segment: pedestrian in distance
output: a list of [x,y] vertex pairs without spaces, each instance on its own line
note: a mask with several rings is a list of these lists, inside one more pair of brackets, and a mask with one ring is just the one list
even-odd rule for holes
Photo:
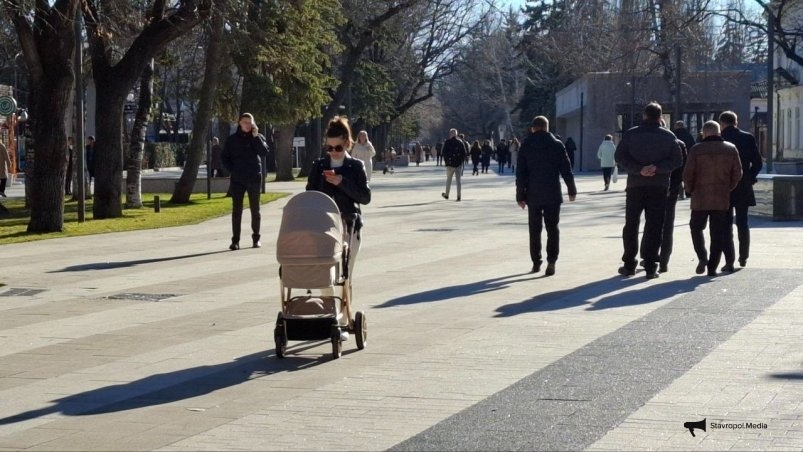
[[498,174],[504,174],[504,169],[507,162],[508,148],[506,141],[502,138],[496,148],[496,158],[498,165]]
[[249,206],[251,214],[252,244],[253,248],[261,248],[260,235],[261,220],[260,207],[260,200],[262,177],[262,159],[267,158],[268,148],[265,138],[261,135],[252,115],[248,113],[242,113],[239,118],[237,130],[227,138],[225,145],[221,153],[221,162],[231,176],[230,181],[229,193],[232,199],[232,238],[229,250],[239,250],[244,194],[248,194]]
[[575,154],[577,149],[577,145],[571,137],[568,137],[565,143],[566,151],[568,155],[572,168],[574,167],[575,161]]
[[741,267],[746,266],[750,247],[750,231],[748,221],[748,207],[757,205],[753,187],[762,168],[763,164],[754,136],[748,132],[738,129],[738,116],[733,111],[727,111],[720,114],[719,121],[722,128],[721,134],[723,139],[734,144],[738,150],[743,172],[742,177],[738,185],[730,194],[731,198],[725,234],[725,242],[723,251],[725,259],[725,266],[722,271],[734,271],[734,263],[736,259],[736,253],[733,235],[733,224],[735,219],[738,234],[739,250],[738,260]]
[[[642,124],[626,131],[615,152],[615,162],[627,172],[625,223],[622,234],[623,246],[622,265],[617,272],[624,276],[631,276],[635,274],[639,251],[644,264],[647,279],[658,278],[659,253],[671,172],[682,165],[682,155],[674,134],[661,126],[662,108],[658,103],[652,102],[645,106]],[[640,248],[638,239],[640,220],[643,211],[645,219],[645,226]]]
[[[685,142],[677,137],[676,141],[681,151],[682,157],[682,164],[670,173],[670,182],[665,210],[660,249],[659,254],[659,272],[664,273],[668,271],[668,265],[673,249],[673,236],[677,202],[681,198],[680,194],[683,190],[683,172],[687,158],[687,150]],[[661,121],[663,127],[663,120]]]
[[306,186],[307,191],[313,190],[325,193],[333,199],[339,208],[344,224],[344,234],[354,234],[351,241],[352,247],[349,252],[349,275],[353,275],[353,269],[361,244],[361,235],[363,223],[361,205],[369,204],[371,200],[371,192],[368,182],[363,162],[350,156],[348,152],[353,145],[350,126],[346,118],[336,116],[329,123],[326,131],[325,146],[327,155],[313,162]]
[[[694,136],[690,132],[686,126],[685,121],[676,121],[674,125],[672,130],[676,137],[684,143],[686,151],[690,150],[692,146],[696,143]],[[681,189],[679,193],[679,199],[685,199],[685,191],[682,187],[682,181],[681,183]]]
[[521,209],[528,208],[529,240],[530,256],[533,264],[531,272],[536,273],[540,271],[542,256],[541,231],[544,226],[547,233],[546,255],[547,259],[546,277],[555,274],[559,251],[559,224],[560,209],[563,199],[560,181],[561,177],[567,186],[569,202],[575,201],[577,191],[569,159],[563,144],[549,132],[549,122],[545,116],[537,116],[532,121],[529,135],[524,140],[519,151],[516,174],[516,201]]
[[609,134],[605,136],[598,148],[597,157],[600,161],[600,166],[603,172],[604,188],[605,192],[609,190],[612,175],[615,164],[614,156],[616,148],[615,144],[613,142],[613,136]]
[[481,173],[487,173],[489,169],[490,165],[491,158],[494,152],[492,147],[490,143],[490,140],[486,139],[483,144],[481,148]]
[[[742,177],[742,169],[738,151],[733,144],[724,140],[720,133],[720,125],[715,121],[707,121],[702,128],[704,140],[691,148],[683,175],[686,190],[691,194],[691,208],[690,231],[695,252],[698,258],[696,273],[701,274],[707,270],[708,276],[716,276],[723,248],[728,211],[730,206],[731,192],[739,183]],[[703,232],[709,222],[710,253],[706,251]]]
[[472,175],[479,175],[479,167],[482,153],[482,149],[480,145],[478,140],[475,140],[470,150],[470,155],[473,166]]
[[5,192],[8,176],[11,170],[11,161],[9,152],[5,145],[0,141],[0,197],[7,197]]
[[210,163],[211,173],[212,177],[225,177],[227,176],[221,159],[222,149],[220,145],[218,137],[213,137],[211,141],[211,159]]
[[450,138],[445,141],[442,150],[444,163],[446,167],[447,178],[446,183],[446,188],[442,195],[443,199],[449,199],[451,184],[453,177],[456,179],[457,195],[456,201],[461,201],[461,178],[463,166],[466,156],[466,149],[465,144],[458,136],[457,130],[453,128],[449,132]]
[[513,172],[515,174],[518,155],[520,147],[520,143],[517,137],[513,137],[510,142],[509,147],[508,166]]
[[95,150],[96,142],[95,137],[91,135],[87,137],[87,143],[85,146],[85,156],[86,170],[88,176],[87,179],[89,185],[94,177],[95,171],[94,165],[95,159]]
[[414,155],[416,163],[416,166],[420,166],[420,163],[424,161],[424,150],[420,142],[415,142],[414,149]]
[[65,195],[72,195],[73,180],[74,176],[73,176],[75,156],[73,140],[73,136],[69,136],[67,142],[68,140],[67,153],[67,164],[65,178]]
[[[463,169],[465,168],[463,167],[469,163],[470,148],[470,145],[464,134],[460,133],[459,135],[459,139],[463,142],[465,151],[464,158],[464,165],[460,168]],[[461,170],[461,174],[462,176],[462,172]]]
[[364,165],[367,179],[370,183],[373,169],[373,159],[376,155],[375,148],[369,139],[367,131],[362,130],[358,133],[356,142],[352,149],[352,157],[362,161]]
[[439,140],[435,145],[434,150],[435,154],[436,166],[441,166],[442,164],[442,151],[443,143]]

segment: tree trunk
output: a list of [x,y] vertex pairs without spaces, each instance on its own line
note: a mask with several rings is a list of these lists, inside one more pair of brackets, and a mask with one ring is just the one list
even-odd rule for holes
[[138,107],[131,134],[130,142],[126,159],[126,208],[142,208],[141,183],[142,162],[148,122],[150,118],[150,110],[152,106],[154,64],[152,59],[143,72],[141,78]]
[[293,168],[292,155],[292,144],[295,127],[295,123],[279,125],[276,129],[277,133],[275,138],[276,146],[275,150],[277,170],[276,175],[276,181],[290,181],[294,180],[292,169]]
[[97,72],[95,78],[99,86],[104,86],[97,93],[96,141],[94,155],[95,188],[93,210],[94,219],[116,218],[122,216],[121,188],[122,184],[123,150],[122,136],[123,132],[123,109],[124,101],[128,91],[128,86],[120,83],[111,83],[98,77]]
[[[220,78],[220,73],[222,50],[221,46],[224,23],[222,13],[218,12],[213,12],[208,46],[206,50],[205,70],[198,110],[194,120],[192,138],[188,149],[184,169],[171,198],[170,202],[185,204],[190,202],[190,197],[198,175],[199,166],[205,155],[207,137],[213,110],[213,104],[216,94]],[[208,167],[212,162],[207,162]]]

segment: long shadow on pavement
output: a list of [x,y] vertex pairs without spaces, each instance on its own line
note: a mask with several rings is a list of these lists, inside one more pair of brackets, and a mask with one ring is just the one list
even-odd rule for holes
[[626,279],[619,276],[612,277],[580,286],[558,291],[540,294],[520,302],[500,306],[495,317],[508,317],[527,313],[559,310],[582,306],[586,306],[586,310],[600,310],[654,302],[683,293],[693,291],[696,287],[709,281],[707,277],[696,277],[688,280],[667,282],[634,289],[624,292],[620,290],[645,282],[642,272],[638,276]]
[[28,411],[0,419],[0,425],[6,425],[43,417],[55,413],[71,416],[93,415],[123,411],[175,402],[200,396],[243,383],[247,381],[276,373],[298,371],[326,362],[319,358],[288,356],[283,360],[269,359],[269,352],[261,352],[236,358],[234,361],[207,366],[202,366],[149,376],[136,381],[100,388],[54,400],[52,406]]
[[77,265],[66,267],[60,270],[49,271],[48,273],[75,272],[94,270],[102,270],[122,268],[132,267],[138,265],[192,258],[212,255],[222,253],[230,253],[230,250],[222,250],[213,252],[199,253],[186,255],[147,259],[115,262],[102,262]]
[[391,299],[377,306],[381,308],[447,300],[500,290],[507,288],[510,284],[535,279],[534,277],[514,279],[525,275],[529,275],[529,273],[519,274],[495,278],[474,282],[467,284],[445,287]]

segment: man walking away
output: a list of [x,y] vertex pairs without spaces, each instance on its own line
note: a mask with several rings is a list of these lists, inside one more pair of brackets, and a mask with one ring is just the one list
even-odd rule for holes
[[723,251],[725,258],[725,264],[723,271],[734,272],[735,248],[733,236],[734,210],[739,242],[739,265],[745,267],[749,256],[750,240],[750,232],[748,222],[748,207],[756,205],[755,195],[752,187],[762,168],[763,164],[754,136],[747,132],[737,128],[738,120],[737,115],[731,111],[726,111],[720,115],[719,120],[722,130],[721,134],[723,139],[734,144],[738,150],[743,172],[742,177],[738,185],[730,194],[730,205],[725,232],[725,241]]
[[644,262],[647,279],[658,278],[657,270],[666,203],[671,172],[682,164],[682,155],[674,134],[660,126],[662,108],[657,102],[651,102],[645,107],[641,124],[626,131],[615,152],[615,162],[627,172],[625,225],[622,234],[624,252],[622,258],[623,266],[619,268],[619,274],[626,276],[634,276],[637,262],[636,257],[639,251],[638,235],[641,213],[644,212],[645,226],[640,249],[641,258]]
[[[742,177],[742,170],[738,151],[734,145],[725,141],[720,135],[719,124],[714,121],[707,121],[703,128],[703,141],[692,147],[682,176],[687,190],[691,195],[691,213],[690,228],[693,245],[698,258],[697,274],[702,274],[707,269],[708,276],[716,276],[718,266],[722,251],[732,190],[736,187]],[[710,256],[706,251],[703,231],[710,220],[709,232],[711,245]]]
[[[684,143],[686,152],[692,148],[696,143],[695,139],[686,127],[685,121],[676,121],[673,128],[673,132],[679,140],[680,140]],[[682,181],[681,183],[681,189],[678,195],[680,200],[685,199],[685,191],[682,187]],[[682,169],[681,171],[681,180],[682,178]],[[684,161],[685,163],[685,156]]]
[[681,151],[683,162],[681,166],[672,171],[670,175],[670,183],[665,211],[665,216],[662,229],[662,234],[659,257],[659,272],[664,273],[668,271],[668,264],[673,248],[673,238],[676,207],[678,201],[683,191],[683,172],[687,156],[687,148],[685,142],[678,138],[676,140]]
[[542,248],[541,241],[542,221],[547,231],[547,266],[545,276],[555,275],[555,266],[559,253],[559,230],[558,226],[562,194],[560,183],[561,176],[568,188],[569,200],[573,202],[576,197],[577,191],[569,159],[563,144],[549,132],[549,122],[545,116],[538,116],[533,119],[529,136],[522,142],[516,166],[516,200],[521,209],[528,208],[530,255],[533,265],[531,272],[535,273],[540,271],[542,260]]
[[466,156],[465,144],[458,138],[457,130],[453,128],[449,132],[450,138],[445,141],[442,149],[443,159],[447,172],[446,190],[442,195],[443,198],[448,200],[453,176],[456,178],[457,194],[457,201],[461,201],[461,181],[462,169]]
[[606,135],[598,148],[597,157],[600,161],[600,165],[603,172],[604,186],[605,191],[609,190],[612,175],[614,166],[615,166],[614,155],[616,147],[612,140],[613,140],[612,135]]
[[436,166],[441,166],[442,160],[442,153],[443,143],[439,140],[435,145],[434,151],[435,149]]

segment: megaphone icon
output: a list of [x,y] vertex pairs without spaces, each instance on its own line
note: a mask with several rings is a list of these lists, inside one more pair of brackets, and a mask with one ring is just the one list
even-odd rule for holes
[[706,419],[708,418],[703,419],[703,420],[695,422],[685,422],[684,424],[684,428],[687,428],[690,432],[693,437],[695,437],[694,429],[699,429],[705,432],[706,430]]

